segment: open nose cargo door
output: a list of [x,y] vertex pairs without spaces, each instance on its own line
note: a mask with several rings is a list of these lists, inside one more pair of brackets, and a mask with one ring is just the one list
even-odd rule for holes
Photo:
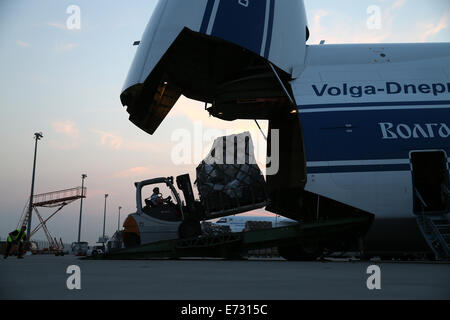
[[212,115],[225,120],[246,119],[268,119],[286,109],[293,107],[273,70],[275,69],[288,90],[290,89],[288,82],[292,77],[296,77],[302,70],[305,57],[307,32],[305,7],[302,0],[277,1],[273,0],[248,0],[242,1],[198,0],[194,1],[178,0],[160,0],[146,29],[141,41],[121,95],[122,104],[126,106],[132,122],[144,131],[153,134],[182,94],[189,98],[213,104],[209,110]]
[[[270,202],[269,211],[297,220],[301,218],[296,199],[303,190],[306,180],[306,164],[303,143],[303,132],[290,82],[301,75],[305,67],[306,41],[309,34],[303,0],[197,0],[193,1],[179,0],[160,0],[142,37],[121,95],[122,104],[127,107],[131,122],[149,134],[154,134],[181,96],[204,102],[210,115],[220,119],[230,121],[239,119],[256,120],[269,120],[268,147],[268,159],[272,159],[277,150],[271,148],[278,141],[271,131],[279,131],[280,144],[279,152],[280,156],[278,173],[267,177],[267,191]],[[268,169],[274,162],[268,161]]]

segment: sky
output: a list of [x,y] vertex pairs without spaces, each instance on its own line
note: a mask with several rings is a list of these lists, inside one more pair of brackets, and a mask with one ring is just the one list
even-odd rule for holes
[[[16,226],[30,193],[35,132],[43,132],[44,138],[39,142],[35,190],[36,194],[81,186],[81,173],[87,173],[86,185],[89,193],[83,204],[82,239],[94,244],[103,231],[104,194],[108,193],[107,206],[106,233],[112,235],[117,228],[118,206],[122,207],[122,224],[126,215],[135,211],[135,193],[134,182],[150,178],[188,173],[195,179],[195,169],[211,146],[213,138],[228,134],[250,131],[254,140],[258,160],[264,163],[265,143],[254,122],[248,121],[225,122],[209,117],[202,104],[182,97],[155,135],[151,136],[143,132],[128,121],[128,114],[122,106],[119,97],[136,49],[132,44],[140,38],[157,2],[156,0],[111,1],[103,0],[1,0],[0,5],[0,111],[0,238],[4,239]],[[311,37],[307,44],[318,44],[322,39],[329,43],[450,42],[450,2],[446,0],[306,0],[306,5]],[[76,240],[78,231],[79,201],[70,205],[47,224],[52,235],[70,243]],[[196,153],[183,165],[174,160],[173,153],[179,142],[178,137],[187,135]],[[66,23],[72,12],[66,12],[72,4],[80,8],[80,29],[69,30]],[[44,209],[40,211],[44,217],[52,214],[51,210]],[[38,233],[36,239],[45,239],[44,234]]]

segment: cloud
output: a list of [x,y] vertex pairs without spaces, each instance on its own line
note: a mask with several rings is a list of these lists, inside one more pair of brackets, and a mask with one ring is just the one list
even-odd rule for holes
[[442,16],[440,20],[435,24],[431,23],[423,24],[421,26],[424,31],[421,36],[421,40],[425,42],[429,38],[436,35],[442,31],[443,30],[448,28],[449,26],[450,16],[450,12],[446,11]]
[[168,145],[165,141],[164,143],[158,142],[147,142],[130,140],[126,140],[124,144],[124,148],[129,151],[136,152],[147,152],[158,153],[167,152],[168,146]]
[[74,122],[70,121],[57,121],[52,123],[53,130],[57,133],[61,134],[62,136],[51,142],[52,146],[57,149],[64,150],[70,150],[74,149],[79,146],[80,134],[79,130]]
[[160,177],[178,176],[183,174],[190,173],[191,177],[195,177],[191,174],[195,174],[195,169],[191,166],[175,166],[168,162],[163,164],[149,164],[139,165],[113,173],[112,178],[128,179],[137,181],[141,181],[145,179],[155,178]]
[[70,137],[75,139],[79,138],[79,131],[74,122],[70,121],[61,121],[57,122],[53,122],[52,125],[54,130],[58,133],[62,133]]
[[166,121],[176,121],[182,119],[188,119],[192,123],[196,123],[201,122],[202,126],[206,128],[224,130],[234,130],[234,132],[240,128],[245,128],[248,121],[245,120],[241,121],[224,121],[213,117],[209,115],[208,111],[205,110],[205,106],[203,102],[201,102],[189,99],[183,96],[182,96],[175,105],[166,119]]
[[183,96],[182,95],[174,106],[169,115],[170,117],[177,116],[185,116],[192,120],[197,120],[203,118],[208,117],[208,112],[204,108],[204,103],[197,101],[189,99]]
[[392,9],[397,9],[402,7],[406,4],[407,0],[398,0],[392,5]]
[[398,0],[391,6],[383,10],[380,8],[382,27],[374,30],[367,27],[367,22],[371,15],[367,14],[361,16],[361,21],[355,21],[355,19],[343,12],[334,13],[332,14],[323,9],[319,9],[312,11],[313,20],[312,18],[311,36],[309,43],[314,44],[318,44],[320,40],[326,40],[327,44],[336,43],[377,43],[391,41],[393,25],[395,15],[393,14],[394,10],[402,7],[406,4],[406,0]]
[[31,47],[31,44],[20,40],[17,40],[16,43],[17,45],[23,47],[28,48],[26,47]]
[[68,30],[66,25],[60,24],[61,23],[51,22],[47,22],[46,24],[49,26],[59,29],[64,30]]
[[56,44],[55,48],[56,48],[57,51],[64,52],[71,51],[75,48],[79,46],[78,44],[74,43],[67,43],[65,44]]
[[113,177],[118,178],[122,178],[139,177],[150,174],[151,173],[151,169],[148,167],[135,167],[122,171],[118,172],[114,174],[113,173]]
[[112,149],[117,150],[121,149],[121,148],[123,144],[123,138],[113,133],[106,132],[99,130],[94,129],[96,130],[91,130],[96,133],[100,136],[100,143],[105,146],[107,146]]
[[322,29],[321,22],[323,18],[329,15],[329,12],[325,10],[321,9],[320,9],[316,11],[315,12],[313,18],[313,26],[312,30],[318,31]]
[[105,131],[97,129],[93,129],[90,131],[95,133],[99,136],[100,140],[100,144],[109,148],[113,150],[119,150],[129,152],[145,153],[162,154],[170,152],[170,143],[165,142],[167,141],[162,142],[159,140],[148,141],[144,141],[137,139],[128,139],[123,137],[116,133],[110,132]]

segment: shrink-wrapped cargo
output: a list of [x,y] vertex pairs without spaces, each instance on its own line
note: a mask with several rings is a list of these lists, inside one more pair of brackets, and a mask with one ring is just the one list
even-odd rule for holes
[[202,202],[205,206],[207,212],[213,212],[236,209],[241,207],[263,203],[266,199],[265,185],[265,181],[261,171],[256,163],[253,145],[249,131],[241,134],[218,138],[214,142],[213,147],[207,158],[197,167],[197,178],[196,183]]

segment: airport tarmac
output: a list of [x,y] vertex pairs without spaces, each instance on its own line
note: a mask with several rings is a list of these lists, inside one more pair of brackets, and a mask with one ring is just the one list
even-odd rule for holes
[[[263,260],[233,261],[193,259],[181,260],[109,261],[81,260],[73,256],[56,257],[52,256],[27,256],[23,261],[13,257],[0,260],[0,299],[65,300],[82,299],[183,300],[266,300],[341,299],[450,299],[450,264],[436,263],[328,262],[290,262],[282,260]],[[381,267],[381,290],[369,290],[366,285],[368,277],[367,267],[375,264]],[[81,290],[68,290],[66,283],[70,275],[65,272],[70,265],[78,265],[81,270]]]

